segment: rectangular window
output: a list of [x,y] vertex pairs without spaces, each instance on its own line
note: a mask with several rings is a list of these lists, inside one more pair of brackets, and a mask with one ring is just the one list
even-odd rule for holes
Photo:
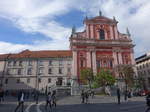
[[19,66],[22,66],[22,61],[19,61]]
[[7,75],[10,75],[10,69],[7,69]]
[[5,79],[5,84],[8,84],[8,79]]
[[48,78],[48,83],[51,83],[51,78]]
[[16,83],[20,83],[20,79],[17,79]]
[[9,61],[8,62],[8,66],[11,66],[11,63],[13,62]]
[[97,68],[100,68],[100,61],[98,60],[96,61],[97,65]]
[[43,74],[44,70],[44,68],[39,68],[39,75]]
[[84,67],[84,61],[82,59],[80,65],[82,67]]
[[69,68],[66,70],[70,73],[71,72],[71,68]]
[[40,65],[38,66],[43,66],[43,61],[41,59],[38,64]]
[[30,59],[28,62],[28,66],[32,66],[32,61]]
[[66,64],[71,65],[71,61],[67,61],[69,62]]
[[18,69],[18,75],[21,75],[22,73],[22,69]]
[[49,60],[49,66],[52,66],[52,60]]
[[59,62],[60,67],[61,66],[63,65],[63,61],[61,59]]
[[62,74],[62,68],[59,68],[59,74]]
[[30,83],[30,78],[27,78],[27,83]]
[[16,66],[17,62],[15,60],[13,63],[13,66]]
[[28,68],[27,73],[27,75],[31,75],[32,73],[32,68]]
[[41,78],[38,78],[38,83],[41,83]]
[[48,70],[48,74],[52,74],[52,69],[50,67]]
[[112,61],[110,61],[110,62],[110,66],[112,69],[113,65]]

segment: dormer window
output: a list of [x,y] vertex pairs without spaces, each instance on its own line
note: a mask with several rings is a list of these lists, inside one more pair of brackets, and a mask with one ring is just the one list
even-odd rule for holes
[[105,38],[105,31],[102,29],[100,29],[99,32],[99,36],[100,40],[104,40]]

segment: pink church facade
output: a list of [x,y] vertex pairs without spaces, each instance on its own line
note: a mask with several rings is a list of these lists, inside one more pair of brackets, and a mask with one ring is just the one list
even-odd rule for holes
[[117,78],[120,75],[113,72],[113,68],[118,65],[121,64],[130,64],[134,65],[135,64],[133,47],[135,46],[132,43],[131,36],[127,28],[127,34],[120,33],[118,30],[117,23],[118,23],[115,18],[111,19],[103,16],[101,14],[98,16],[90,19],[86,18],[84,21],[85,28],[83,32],[76,32],[73,28],[72,34],[70,38],[70,47],[72,51],[72,56],[73,60],[72,65],[73,63],[73,76],[77,76],[78,80],[80,76],[80,70],[84,68],[91,68],[95,74],[102,69],[108,69],[112,71]]

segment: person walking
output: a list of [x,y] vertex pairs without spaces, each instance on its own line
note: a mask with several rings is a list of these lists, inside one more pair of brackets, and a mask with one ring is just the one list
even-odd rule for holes
[[88,92],[85,92],[85,101],[86,105],[88,102],[89,96]]
[[120,90],[121,89],[117,88],[117,94],[118,104],[120,104]]
[[144,112],[148,112],[150,109],[150,94],[148,94],[148,96],[146,98],[146,102],[148,107],[146,111]]
[[4,101],[4,91],[1,87],[0,90],[0,102]]
[[51,105],[52,99],[51,92],[49,92],[46,98],[46,102],[45,109],[47,112],[47,106],[49,105],[50,110],[52,110],[52,103]]
[[51,98],[52,98],[52,106],[56,107],[56,91],[53,91]]
[[124,92],[124,97],[125,103],[127,101],[128,95],[128,91],[126,89]]
[[92,99],[93,98],[94,98],[95,93],[93,89],[91,92]]
[[85,95],[84,90],[82,90],[81,95],[81,103],[85,103]]
[[37,104],[38,104],[39,96],[39,92],[37,91],[35,91],[34,96],[36,103]]
[[17,112],[17,111],[21,105],[21,111],[23,112],[24,106],[24,92],[22,90],[20,93],[19,91],[18,98],[18,105],[15,110],[15,112]]

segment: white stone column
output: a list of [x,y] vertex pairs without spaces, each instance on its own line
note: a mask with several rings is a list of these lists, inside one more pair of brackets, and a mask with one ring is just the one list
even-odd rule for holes
[[116,39],[120,38],[118,37],[118,33],[117,26],[114,27],[115,35],[115,39]]
[[119,62],[119,64],[123,64],[122,55],[120,51],[118,54]]
[[73,71],[72,75],[77,77],[77,51],[73,51],[73,61],[72,65]]
[[87,67],[90,68],[91,68],[91,52],[89,50],[87,53]]
[[105,40],[108,40],[107,30],[106,32],[105,30]]
[[118,66],[117,59],[117,54],[114,50],[113,53],[113,60],[114,58],[113,62],[113,66],[114,68],[117,64]]
[[110,27],[110,39],[113,40],[114,39],[113,35],[113,31],[112,26],[108,26]]
[[89,38],[89,25],[86,25],[86,38]]
[[135,65],[134,53],[132,52],[130,53],[131,59],[131,64],[134,65]]
[[92,61],[93,73],[96,74],[97,72],[96,57],[96,52],[94,51],[92,51]]
[[91,38],[94,38],[94,29],[93,25],[90,26]]

